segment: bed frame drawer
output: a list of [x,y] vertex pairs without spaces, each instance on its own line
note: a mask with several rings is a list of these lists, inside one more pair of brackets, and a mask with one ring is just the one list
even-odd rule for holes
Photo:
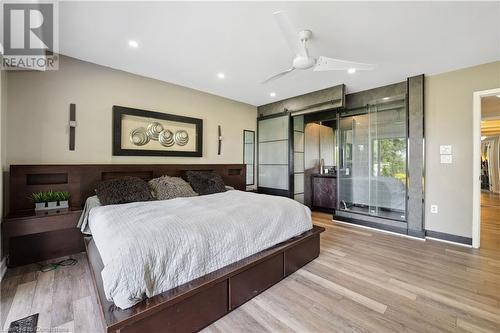
[[241,305],[266,289],[280,281],[284,277],[283,262],[283,253],[274,256],[230,278],[230,308],[231,310]]
[[311,230],[266,250],[260,252],[182,285],[145,300],[131,308],[124,310],[118,308],[106,298],[100,273],[104,266],[93,240],[89,239],[85,241],[88,260],[101,311],[100,313],[107,333],[181,332],[192,332],[200,330],[278,282],[284,278],[286,272],[290,273],[317,257],[319,253],[319,234],[326,229],[314,225]]
[[315,258],[319,256],[320,250],[319,234],[316,234],[296,246],[286,250],[284,253],[285,259],[285,276],[289,275],[296,271],[309,262]]
[[119,331],[121,333],[170,332],[196,332],[200,330],[210,323],[224,316],[228,311],[228,292],[227,281],[225,280],[216,285],[167,308],[163,311],[160,311],[153,315],[138,321],[131,326],[126,326]]

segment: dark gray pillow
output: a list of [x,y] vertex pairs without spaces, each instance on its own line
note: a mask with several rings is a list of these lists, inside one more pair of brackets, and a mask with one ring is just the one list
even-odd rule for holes
[[216,193],[225,192],[226,190],[224,182],[221,177],[221,176],[213,172],[203,171],[186,171],[186,179],[190,184],[194,191],[201,195],[212,194]]
[[96,190],[96,193],[101,204],[102,205],[120,204],[133,202],[153,200],[148,184],[142,179],[134,177],[121,178],[108,180],[98,183]]
[[186,181],[179,177],[170,177],[165,175],[161,177],[153,179],[149,181],[149,185],[156,199],[160,200],[164,200],[173,199],[179,197],[190,197],[198,195]]

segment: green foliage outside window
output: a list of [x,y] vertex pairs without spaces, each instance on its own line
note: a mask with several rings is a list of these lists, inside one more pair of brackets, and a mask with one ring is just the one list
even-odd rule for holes
[[374,172],[380,176],[391,177],[398,179],[404,183],[406,182],[406,138],[388,138],[386,139],[382,139],[374,140],[373,145],[373,158]]

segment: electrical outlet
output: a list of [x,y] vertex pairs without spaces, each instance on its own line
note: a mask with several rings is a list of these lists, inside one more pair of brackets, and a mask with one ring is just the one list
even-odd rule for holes
[[431,205],[430,211],[432,212],[430,213],[437,214],[438,212],[438,205]]

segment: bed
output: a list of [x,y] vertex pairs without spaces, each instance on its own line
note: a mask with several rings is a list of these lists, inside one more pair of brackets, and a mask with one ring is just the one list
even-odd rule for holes
[[[37,188],[49,186],[51,177],[57,180],[72,179],[67,188],[74,193],[80,205],[92,194],[95,183],[100,180],[128,176],[140,176],[146,180],[162,174],[178,175],[187,170],[208,170],[218,172],[227,184],[236,187],[235,191],[191,198],[179,198],[171,200],[98,207],[90,211],[89,226],[93,235],[85,239],[88,260],[102,315],[103,322],[107,332],[191,332],[199,330],[228,313],[295,271],[319,255],[320,233],[325,229],[311,224],[309,209],[289,199],[244,192],[245,165],[95,165],[59,166],[17,166],[14,171],[20,180],[24,176],[32,182],[41,181]],[[172,267],[178,270],[175,275],[161,276],[160,272],[170,271]],[[31,184],[27,184],[20,189],[28,191]],[[170,269],[157,269],[163,265],[169,265]],[[137,223],[145,223],[138,230]],[[166,228],[176,232],[165,233]],[[60,175],[66,171],[66,178]],[[155,266],[160,260],[162,265]],[[155,230],[148,234],[147,230]]]

